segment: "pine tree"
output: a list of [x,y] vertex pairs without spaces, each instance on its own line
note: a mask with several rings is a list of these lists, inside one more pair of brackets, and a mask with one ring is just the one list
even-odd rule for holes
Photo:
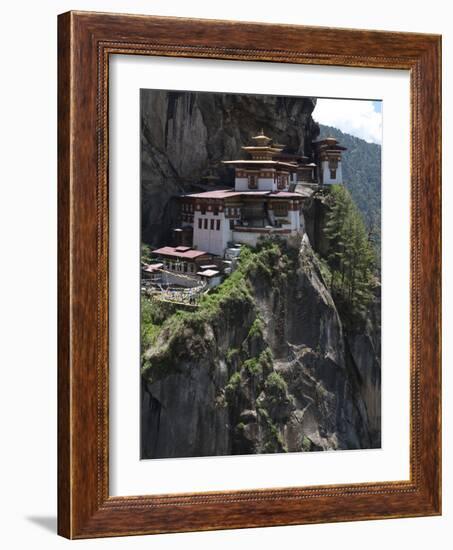
[[376,264],[376,256],[366,228],[360,213],[346,188],[342,186],[333,186],[330,194],[331,206],[326,222],[325,231],[329,244],[329,252],[327,258],[331,273],[331,291],[340,308],[346,313],[352,316],[364,315],[373,296],[374,275]]

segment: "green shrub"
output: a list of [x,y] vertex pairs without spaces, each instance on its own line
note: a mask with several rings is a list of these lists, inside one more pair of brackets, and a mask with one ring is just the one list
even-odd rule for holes
[[265,382],[265,391],[266,395],[270,402],[279,402],[285,399],[287,395],[287,385],[285,381],[279,373],[272,371],[268,376]]
[[235,372],[230,378],[228,383],[225,387],[225,397],[228,402],[231,402],[236,397],[237,393],[241,387],[241,376],[239,372]]
[[152,251],[152,247],[150,245],[142,243],[141,248],[141,261],[145,263],[147,263],[151,262],[152,258],[151,251]]
[[242,369],[248,374],[254,376],[262,374],[262,367],[257,357],[253,357],[245,361],[242,365]]
[[249,330],[248,337],[248,338],[261,337],[263,336],[264,326],[264,322],[258,317],[257,317],[252,324]]
[[235,361],[238,357],[240,352],[237,348],[232,348],[228,350],[226,356],[226,361],[230,364]]
[[313,443],[310,438],[309,439],[306,435],[302,435],[299,442],[300,450],[304,452],[308,452],[312,450],[313,446]]
[[262,366],[264,372],[271,370],[273,367],[273,355],[271,350],[268,346],[266,349],[262,351],[259,357],[259,361],[261,366]]

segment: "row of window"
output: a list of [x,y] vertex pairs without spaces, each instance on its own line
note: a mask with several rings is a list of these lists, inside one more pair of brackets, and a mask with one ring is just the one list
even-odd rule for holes
[[286,205],[274,205],[273,207],[273,211],[274,215],[279,217],[282,216],[287,216],[288,214],[288,209]]
[[[288,177],[286,176],[282,176],[278,175],[276,179],[278,188],[281,189],[285,188],[288,184]],[[258,177],[255,175],[249,175],[248,178],[248,185],[249,189],[256,189],[258,186]]]
[[[213,219],[208,220],[207,218],[201,219],[203,218],[199,218],[198,221],[198,228],[201,229],[206,229],[210,228],[210,230],[220,230],[220,219],[215,220]],[[210,222],[209,224],[207,223]]]
[[[204,215],[206,214],[207,208],[205,204],[202,204],[200,207],[201,214]],[[218,215],[219,213],[219,206],[214,206],[212,209],[212,211],[214,215]]]
[[187,263],[183,261],[181,261],[173,262],[169,261],[164,263],[164,268],[169,270],[172,271],[188,273],[196,273],[197,269],[196,265],[192,263]]
[[275,177],[276,173],[272,171],[266,172],[257,172],[253,174],[251,174],[247,172],[237,171],[235,175],[236,178],[246,178],[250,176],[250,175],[254,175],[255,177],[266,178],[271,178]]
[[282,189],[286,187],[288,183],[288,179],[287,176],[278,176],[277,181],[277,187],[280,189]]
[[225,209],[225,215],[228,217],[239,217],[241,212],[241,209],[238,207],[230,207]]

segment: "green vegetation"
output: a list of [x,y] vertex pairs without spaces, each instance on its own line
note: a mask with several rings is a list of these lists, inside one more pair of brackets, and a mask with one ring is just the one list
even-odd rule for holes
[[259,361],[261,366],[262,366],[263,372],[267,372],[271,370],[273,367],[273,357],[271,349],[268,347],[262,351],[259,357]]
[[[232,374],[225,388],[225,399],[231,404],[235,403],[241,396],[247,384],[252,384],[257,394],[264,390],[266,386],[266,379],[273,368],[273,358],[270,348],[266,348],[256,356],[243,359],[239,364],[236,371]],[[233,357],[238,358],[236,352]]]
[[[249,316],[254,312],[255,316],[248,334],[250,338],[259,336],[264,327],[262,320],[257,317],[256,307],[251,291],[251,281],[259,277],[272,287],[277,286],[282,278],[288,277],[298,253],[276,238],[263,240],[254,250],[244,246],[241,251],[238,267],[225,281],[211,292],[202,296],[196,311],[182,311],[171,312],[158,306],[156,302],[142,302],[142,338],[144,354],[142,361],[142,374],[154,380],[175,368],[169,366],[176,361],[178,353],[183,353],[186,359],[196,358],[198,353],[205,354],[210,326],[215,333],[220,323],[237,325],[237,318]],[[150,355],[149,350],[159,339],[159,353]],[[249,363],[248,368],[258,368],[255,364]],[[264,355],[262,361],[268,361],[268,355]]]
[[375,279],[376,258],[374,249],[370,241],[361,216],[347,189],[343,186],[332,186],[331,195],[332,206],[328,215],[325,230],[329,243],[329,253],[327,259],[330,270],[330,288],[337,306],[346,316],[346,320],[365,314],[368,306],[373,297],[373,290]]
[[316,253],[315,253],[318,263],[321,274],[321,275],[326,286],[329,286],[332,276],[332,275],[328,262],[318,254]]
[[240,372],[235,372],[230,378],[228,383],[225,387],[225,396],[226,400],[231,402],[236,396],[237,392],[241,387],[241,376]]
[[308,452],[314,450],[315,445],[313,443],[310,438],[303,434],[301,437],[299,442],[300,450],[304,452]]
[[282,436],[279,431],[277,425],[273,421],[267,409],[261,403],[257,402],[257,412],[262,424],[265,429],[265,437],[263,441],[263,445],[262,452],[266,453],[287,452],[287,449],[284,443]]
[[154,343],[160,330],[162,324],[166,316],[162,306],[151,301],[148,297],[142,296],[141,299],[141,345],[143,350],[144,350]]
[[226,355],[226,359],[229,364],[233,363],[234,361],[238,359],[240,352],[240,350],[236,348],[232,348],[230,349],[229,349]]
[[258,317],[257,317],[251,326],[248,334],[248,338],[261,337],[263,336],[264,324],[262,320]]
[[286,399],[287,393],[288,388],[286,383],[282,376],[278,372],[272,371],[268,376],[265,383],[265,390],[267,398],[271,404],[276,404],[280,403]]
[[243,368],[245,372],[252,376],[262,374],[262,368],[257,357],[253,357],[249,359],[248,359],[242,364],[242,368]]
[[337,129],[329,126],[320,125],[321,137],[332,136],[348,149],[342,154],[342,169],[344,182],[358,208],[362,214],[369,238],[375,247],[377,252],[378,265],[380,265],[380,254],[381,232],[380,222],[381,216],[381,146],[344,133]]
[[252,357],[244,361],[240,367],[244,372],[250,376],[261,376],[269,371],[272,367],[272,353],[269,348],[267,348],[259,354],[259,356]]
[[152,252],[152,247],[149,245],[142,243],[141,248],[141,261],[145,263],[150,263],[152,259],[151,250]]

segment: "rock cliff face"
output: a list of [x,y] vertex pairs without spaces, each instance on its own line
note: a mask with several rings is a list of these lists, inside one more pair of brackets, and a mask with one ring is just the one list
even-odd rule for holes
[[300,98],[194,92],[173,92],[154,90],[141,90],[141,125],[142,235],[143,241],[156,246],[169,239],[169,229],[176,220],[176,212],[170,199],[177,194],[190,191],[192,184],[200,182],[200,177],[212,171],[221,178],[221,183],[225,185],[234,184],[232,171],[224,167],[220,161],[242,157],[241,146],[249,144],[250,138],[262,129],[277,142],[282,143],[298,152],[309,154],[311,150],[311,142],[319,133],[318,125],[311,118],[316,99]]
[[371,320],[368,332],[355,335],[345,335],[342,321],[324,282],[317,258],[305,236],[302,241],[291,245],[275,244],[253,254],[221,298],[214,305],[200,307],[200,313],[185,315],[162,330],[155,343],[144,353],[142,425],[142,454],[143,458],[370,448],[380,446],[380,398],[379,355],[371,336]]

